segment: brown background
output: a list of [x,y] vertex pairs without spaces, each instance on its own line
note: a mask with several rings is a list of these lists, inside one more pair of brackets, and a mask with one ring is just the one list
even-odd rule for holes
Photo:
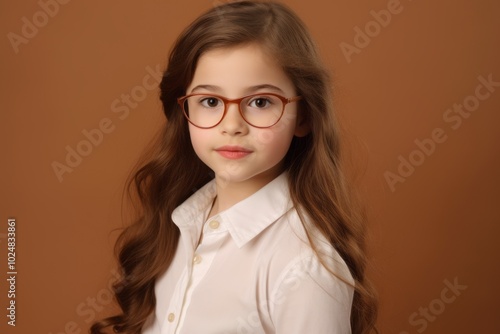
[[[474,94],[480,75],[500,82],[499,9],[498,1],[459,1],[401,0],[402,10],[348,62],[339,45],[344,42],[354,45],[355,27],[364,28],[373,18],[369,11],[386,9],[389,1],[288,1],[286,1],[305,21],[317,41],[325,62],[333,73],[337,109],[354,142],[353,150],[370,214],[372,260],[369,270],[379,290],[381,303],[379,326],[383,333],[416,333],[424,328],[420,314],[412,324],[408,317],[430,306],[438,315],[427,323],[424,333],[500,333],[498,301],[500,297],[498,259],[500,179],[499,130],[500,86],[455,130],[442,118],[447,109]],[[208,0],[186,1],[72,1],[59,7],[59,11],[15,52],[8,38],[9,31],[22,36],[23,16],[32,22],[41,8],[36,0],[18,2],[0,1],[1,63],[0,94],[0,144],[1,154],[0,193],[0,267],[6,276],[6,229],[8,216],[17,218],[17,327],[6,326],[5,308],[7,304],[5,278],[1,278],[1,333],[85,333],[91,319],[105,315],[102,306],[109,306],[107,287],[113,268],[112,246],[115,236],[110,230],[120,226],[120,202],[123,183],[134,162],[162,119],[156,91],[147,91],[147,97],[125,116],[112,112],[111,102],[132,91],[139,94],[147,66],[164,68],[167,53],[176,35],[195,17],[218,2]],[[114,127],[81,163],[59,183],[51,165],[54,161],[65,163],[67,144],[74,149],[85,138],[81,131],[94,129],[107,117]],[[418,148],[414,140],[429,138],[434,128],[441,128],[447,137],[393,192],[383,176],[386,171],[397,173],[400,155],[406,159]],[[455,281],[468,287],[450,304],[439,302],[446,281]]]

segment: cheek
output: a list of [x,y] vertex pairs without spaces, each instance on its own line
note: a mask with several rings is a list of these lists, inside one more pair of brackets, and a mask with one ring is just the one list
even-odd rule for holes
[[289,148],[291,141],[293,137],[293,130],[288,127],[284,126],[278,126],[268,129],[261,129],[255,133],[254,137],[256,145],[259,149],[264,151],[270,156],[275,159],[279,161],[287,152]]
[[274,126],[270,128],[266,129],[258,129],[256,135],[257,143],[262,147],[268,146],[277,153],[287,152],[294,134],[296,125],[296,110],[292,110],[285,113],[280,121]]
[[190,124],[189,127],[189,131],[191,142],[191,143],[196,154],[201,158],[203,154],[205,146],[209,141],[209,131],[201,129],[195,127]]

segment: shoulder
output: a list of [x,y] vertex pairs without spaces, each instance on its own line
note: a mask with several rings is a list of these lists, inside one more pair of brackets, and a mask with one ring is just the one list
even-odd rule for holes
[[[327,292],[336,291],[340,285],[347,290],[353,289],[354,281],[346,263],[335,248],[324,238],[320,232],[313,228],[308,217],[304,217],[306,222],[302,222],[294,207],[281,217],[272,228],[277,229],[276,238],[268,258],[271,266],[274,270],[275,281],[273,292],[277,293],[298,286],[306,280],[311,280]],[[303,223],[310,228],[307,232]]]
[[324,239],[318,231],[306,231],[294,208],[279,220],[276,227],[281,229],[281,236],[273,248],[274,252],[269,257],[269,266],[272,273],[272,285],[269,290],[268,301],[269,314],[276,328],[283,332],[309,332],[328,333],[350,333],[350,315],[354,292],[354,281],[347,265],[334,247]]

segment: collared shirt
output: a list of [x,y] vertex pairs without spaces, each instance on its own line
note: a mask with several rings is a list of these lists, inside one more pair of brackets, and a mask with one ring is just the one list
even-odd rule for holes
[[[325,261],[338,277],[327,271],[313,252],[302,224],[290,198],[286,171],[257,192],[226,210],[215,215],[206,221],[216,194],[216,187],[213,179],[175,209],[172,215],[173,222],[179,227],[181,235],[175,256],[169,268],[157,281],[155,286],[156,308],[143,329],[143,334],[236,334],[265,333],[296,334],[351,333],[350,317],[353,295],[352,285],[353,280],[344,261],[333,247],[324,241],[319,246],[320,252],[329,258]],[[203,235],[200,245],[198,243],[203,228]]]

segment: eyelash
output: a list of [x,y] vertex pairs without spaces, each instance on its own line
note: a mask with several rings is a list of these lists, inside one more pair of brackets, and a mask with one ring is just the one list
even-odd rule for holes
[[215,100],[218,102],[218,106],[221,102],[222,103],[224,102],[216,97],[212,97],[208,96],[209,97],[205,97],[199,100],[199,103],[205,107],[210,108],[210,106],[205,106],[204,103],[205,102],[208,100],[214,99]]
[[260,107],[256,106],[255,108],[261,109],[262,108],[268,107],[273,104],[272,103],[270,99],[263,97],[256,97],[249,101],[248,105],[250,105],[251,107],[252,103],[253,103],[259,100],[263,100],[265,102],[265,106],[264,107]]

